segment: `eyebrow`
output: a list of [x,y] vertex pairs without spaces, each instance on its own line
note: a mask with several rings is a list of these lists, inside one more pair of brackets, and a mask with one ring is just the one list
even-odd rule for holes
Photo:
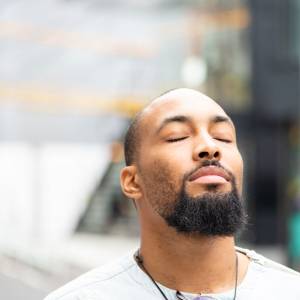
[[157,130],[156,133],[159,133],[164,127],[170,123],[176,122],[181,123],[192,123],[192,119],[189,117],[182,115],[177,115],[164,119],[163,121]]
[[228,123],[232,126],[233,126],[233,122],[229,117],[220,115],[216,115],[218,116],[214,116],[210,121],[213,123],[221,123],[223,122]]
[[[192,118],[189,117],[184,115],[174,115],[176,116],[169,117],[163,120],[156,132],[157,134],[167,125],[174,122],[183,123],[192,123]],[[232,120],[229,117],[220,115],[216,115],[210,119],[210,123],[215,123],[213,124],[220,123],[227,123],[234,127]]]

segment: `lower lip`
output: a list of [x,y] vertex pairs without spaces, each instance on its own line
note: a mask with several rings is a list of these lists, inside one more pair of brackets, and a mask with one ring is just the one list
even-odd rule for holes
[[193,182],[203,184],[222,184],[227,183],[227,180],[224,178],[220,176],[216,175],[205,175],[207,176],[202,176],[192,181]]

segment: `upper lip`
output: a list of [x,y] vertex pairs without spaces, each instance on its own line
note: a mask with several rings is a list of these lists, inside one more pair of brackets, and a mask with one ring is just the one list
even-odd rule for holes
[[230,180],[230,177],[228,173],[223,169],[219,167],[213,166],[205,166],[207,167],[202,167],[196,171],[190,176],[189,181],[193,181],[200,177],[205,176],[213,175],[222,177],[228,181]]

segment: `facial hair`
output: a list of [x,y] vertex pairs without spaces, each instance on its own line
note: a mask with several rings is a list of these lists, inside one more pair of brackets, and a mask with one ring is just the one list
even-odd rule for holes
[[161,215],[169,226],[175,228],[178,233],[185,233],[190,234],[194,233],[209,236],[233,236],[243,229],[246,223],[246,217],[242,202],[238,194],[235,186],[233,186],[232,190],[226,193],[214,192],[208,192],[198,197],[190,197],[183,188],[180,196],[169,211],[165,210]]
[[[228,192],[218,192],[218,185],[207,185],[207,191],[199,196],[193,197],[186,192],[186,183],[190,174],[185,176],[180,190],[178,194],[174,194],[174,189],[170,188],[165,184],[164,198],[166,197],[169,191],[173,190],[169,195],[175,197],[175,201],[170,199],[159,204],[156,200],[154,208],[170,227],[173,227],[178,233],[187,234],[197,234],[209,236],[233,236],[239,233],[245,226],[247,222],[247,218],[242,200],[238,193],[235,178],[232,173],[226,170],[231,178],[231,183],[232,189]],[[219,167],[223,167],[217,162],[205,162],[202,166],[213,165]],[[157,187],[156,192],[161,189]]]

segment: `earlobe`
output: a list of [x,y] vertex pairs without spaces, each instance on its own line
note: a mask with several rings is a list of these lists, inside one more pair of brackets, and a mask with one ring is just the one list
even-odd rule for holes
[[141,196],[141,191],[140,186],[138,181],[138,177],[135,166],[126,166],[121,170],[120,177],[120,182],[123,193],[129,198],[134,200],[138,200]]

